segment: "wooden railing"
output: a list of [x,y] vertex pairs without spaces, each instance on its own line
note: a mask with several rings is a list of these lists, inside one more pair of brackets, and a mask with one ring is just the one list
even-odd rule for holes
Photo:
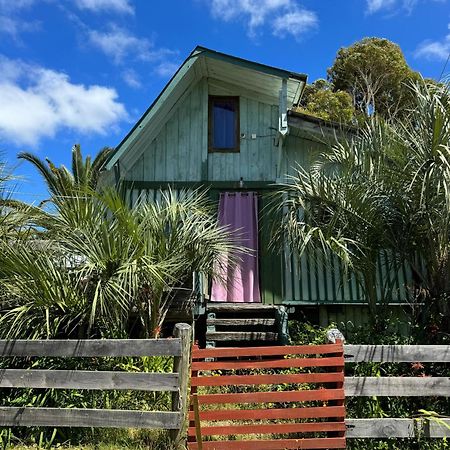
[[[362,397],[367,396],[390,397],[450,397],[450,377],[363,377],[345,377],[344,387],[346,397]],[[450,418],[388,418],[354,419],[349,418],[345,420],[347,427],[347,438],[417,438],[421,437],[436,438],[450,437]],[[422,362],[450,363],[450,345],[344,345],[345,363],[372,362],[409,363]]]
[[171,430],[172,438],[177,439],[183,435],[188,391],[190,350],[191,346],[191,327],[186,324],[176,324],[173,339],[79,340],[18,340],[10,341],[0,340],[0,357],[102,357],[173,356],[173,373],[132,373],[112,371],[98,371],[68,370],[0,369],[0,388],[29,388],[115,390],[164,391],[172,392],[172,404],[171,411],[153,411],[28,407],[0,407],[0,426],[104,427],[125,428],[158,428]]

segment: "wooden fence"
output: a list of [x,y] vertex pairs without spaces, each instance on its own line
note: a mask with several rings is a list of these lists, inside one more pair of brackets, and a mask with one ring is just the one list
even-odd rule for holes
[[96,371],[68,370],[0,369],[0,388],[34,388],[112,390],[162,391],[172,392],[172,400],[171,411],[152,411],[27,407],[0,407],[0,426],[104,427],[125,428],[158,428],[172,430],[171,434],[174,439],[180,438],[184,432],[185,414],[187,406],[191,341],[191,327],[186,324],[176,324],[173,339],[80,340],[18,340],[10,341],[0,340],[0,357],[96,357],[120,357],[173,356],[173,373],[132,373],[112,371]]
[[[345,377],[344,388],[346,397],[362,397],[366,396],[389,397],[450,397],[450,377]],[[423,418],[372,418],[370,419],[346,419],[347,433],[347,438],[417,438],[421,437],[436,438],[450,437],[450,418],[433,419]],[[374,362],[405,363],[427,362],[450,363],[450,345],[344,345],[345,363]]]
[[[343,343],[321,345],[281,346],[233,348],[214,348],[200,349],[194,345],[192,363],[191,396],[193,403],[189,416],[188,449],[211,450],[316,449],[341,449],[346,447],[345,436],[346,426],[344,422],[345,413],[343,384],[344,378]],[[252,388],[270,384],[271,390],[264,392],[255,392]],[[247,409],[235,409],[229,404],[247,404]],[[207,441],[210,436],[228,437],[225,440]],[[216,393],[217,388],[228,387],[228,393]],[[285,385],[303,385],[302,390],[296,387],[286,390]],[[280,435],[291,435],[291,433],[301,437],[280,438]],[[253,439],[239,439],[243,435],[253,435]],[[241,386],[239,392],[232,392],[234,386]],[[284,369],[292,369],[293,373],[283,374]],[[199,386],[206,392],[196,393]],[[208,424],[201,426],[202,420]],[[261,438],[262,434],[270,437]]]
[[[368,419],[344,418],[343,398],[372,396],[385,397],[450,397],[450,377],[368,377],[362,376],[344,377],[342,396],[338,397],[338,386],[339,363],[329,356],[338,356],[338,343],[325,345],[289,346],[278,347],[193,349],[191,392],[193,403],[190,410],[189,449],[209,449],[318,448],[345,448],[345,438],[439,438],[450,437],[450,419],[442,417],[431,418],[372,418]],[[416,345],[412,346],[392,345],[343,345],[345,363],[379,362],[400,363],[432,362],[441,363],[450,363],[450,346]],[[207,393],[197,394],[197,387],[203,387],[272,385],[287,383],[317,383],[328,383],[319,391],[313,390],[262,392],[229,393],[225,394]],[[235,440],[231,441],[205,441],[204,437],[216,435],[245,434],[274,435],[308,433],[308,438]],[[308,373],[315,365],[325,369],[325,373],[267,374],[255,373],[246,375],[222,373],[231,370],[309,367]],[[272,406],[292,402],[306,402],[320,398],[323,402],[321,406],[308,407],[303,403],[301,408],[276,406],[274,410],[267,406],[257,409],[226,409],[224,403],[260,403],[271,402]],[[312,437],[311,432],[328,432],[328,437]],[[272,423],[272,419],[290,419],[289,423]],[[202,405],[218,405],[213,410],[201,409]],[[319,419],[318,422],[304,422],[304,419]],[[253,421],[244,425],[240,421]],[[227,421],[226,425],[216,422]],[[338,398],[343,401],[336,404]]]

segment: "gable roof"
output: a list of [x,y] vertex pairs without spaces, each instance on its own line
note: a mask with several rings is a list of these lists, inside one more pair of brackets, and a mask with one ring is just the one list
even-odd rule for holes
[[163,123],[164,119],[182,95],[195,83],[203,77],[216,78],[255,91],[261,92],[277,101],[281,85],[280,80],[287,80],[287,94],[288,108],[298,103],[307,79],[305,74],[293,72],[247,60],[202,47],[198,45],[185,60],[158,96],[130,131],[119,144],[106,163],[106,169],[110,170],[119,159],[127,152],[143,129],[156,129]]

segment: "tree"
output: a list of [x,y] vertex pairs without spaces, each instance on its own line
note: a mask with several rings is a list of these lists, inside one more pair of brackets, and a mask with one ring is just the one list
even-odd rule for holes
[[338,52],[332,67],[328,69],[328,78],[335,90],[348,92],[352,97],[355,108],[367,116],[378,114],[386,119],[405,114],[413,103],[412,92],[407,85],[420,80],[420,75],[409,67],[399,46],[386,39],[373,37],[363,39],[346,48],[341,48]]
[[318,79],[313,83],[306,86],[302,96],[300,104],[296,109],[307,114],[327,120],[349,125],[353,120],[355,115],[355,109],[352,102],[352,97],[347,92],[341,91],[334,91],[332,84],[322,79]]
[[446,299],[450,292],[450,91],[448,86],[421,82],[410,88],[414,104],[409,115],[401,120],[397,118],[388,123],[379,117],[371,120],[350,140],[334,144],[320,155],[309,171],[299,168],[289,182],[282,186],[273,204],[283,218],[282,225],[274,234],[274,241],[279,248],[287,244],[292,251],[302,255],[309,248],[323,252],[325,257],[331,254],[338,256],[346,267],[359,278],[372,313],[376,312],[377,296],[376,263],[381,252],[387,256],[384,260],[385,273],[405,260],[412,268],[427,300]]
[[394,174],[399,188],[402,192],[405,199],[401,213],[408,225],[407,238],[402,244],[430,297],[435,299],[450,294],[450,89],[449,85],[432,83],[421,83],[411,89],[416,102],[409,116],[404,121],[397,121],[395,127],[396,139],[399,144],[396,151],[390,156],[397,169]]
[[[325,149],[309,170],[299,166],[295,172],[280,189],[272,201],[272,206],[282,218],[282,225],[274,230],[272,245],[280,249],[287,247],[292,252],[297,255],[321,253],[325,261],[329,261],[332,255],[337,256],[347,272],[354,274],[361,286],[373,317],[378,301],[389,298],[389,285],[382,293],[384,299],[378,299],[376,278],[378,259],[381,250],[392,248],[394,236],[391,224],[393,218],[386,192],[379,176],[379,165],[383,158],[381,151],[385,136],[385,131],[381,125],[373,123],[367,125],[358,135],[347,141],[338,142],[330,148]],[[393,261],[385,261],[387,265]]]
[[108,158],[112,151],[112,148],[106,147],[102,149],[92,161],[89,155],[83,161],[80,144],[75,144],[72,149],[72,162],[70,171],[63,165],[57,167],[48,157],[44,161],[34,154],[27,152],[20,152],[17,158],[25,160],[34,165],[45,181],[48,189],[52,196],[70,196],[73,192],[87,188],[95,189],[97,185],[101,168]]
[[231,263],[242,249],[237,245],[231,231],[218,225],[213,212],[213,206],[204,194],[198,191],[175,193],[171,191],[162,192],[160,203],[149,204],[143,201],[133,208],[126,205],[118,192],[111,190],[96,192],[89,190],[75,192],[68,198],[55,197],[53,201],[55,208],[50,212],[41,211],[37,221],[45,225],[48,232],[45,240],[15,239],[15,245],[0,241],[0,287],[8,292],[8,301],[3,303],[0,313],[0,337],[44,338],[62,336],[93,337],[123,337],[129,335],[130,323],[137,320],[145,337],[157,337],[175,291],[197,270],[216,278],[220,272],[214,264],[224,252],[229,254]]

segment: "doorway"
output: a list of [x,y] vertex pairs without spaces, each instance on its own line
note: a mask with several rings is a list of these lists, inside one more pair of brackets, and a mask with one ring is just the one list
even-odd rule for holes
[[257,192],[221,192],[219,200],[219,224],[227,227],[233,232],[237,243],[247,248],[247,251],[238,255],[238,261],[233,265],[225,254],[217,263],[216,268],[220,278],[212,282],[211,301],[216,302],[247,303],[260,303],[261,299],[259,274],[258,197]]

